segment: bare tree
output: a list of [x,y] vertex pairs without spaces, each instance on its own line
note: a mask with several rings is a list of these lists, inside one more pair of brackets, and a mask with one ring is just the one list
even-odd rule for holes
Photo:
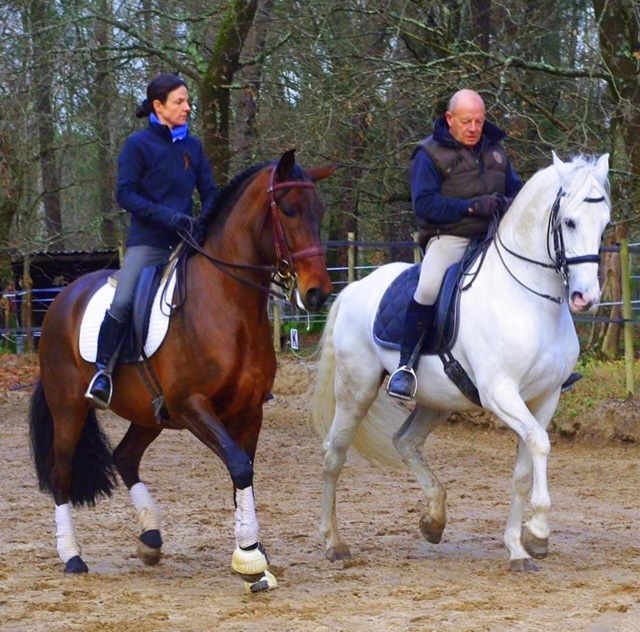
[[56,242],[58,247],[63,247],[64,241],[60,197],[60,181],[56,155],[55,124],[53,101],[53,84],[56,66],[55,49],[58,37],[57,30],[57,17],[54,5],[48,0],[31,0],[25,8],[24,17],[30,31],[32,50],[31,74],[33,86],[33,101],[38,133],[42,183],[42,198],[44,206],[47,235],[51,241]]
[[230,146],[230,122],[231,88],[235,74],[240,68],[240,56],[243,46],[253,22],[257,7],[257,0],[232,0],[221,25],[200,85],[200,97],[203,114],[203,134],[205,147],[213,166],[217,181],[224,184],[229,177],[231,153]]

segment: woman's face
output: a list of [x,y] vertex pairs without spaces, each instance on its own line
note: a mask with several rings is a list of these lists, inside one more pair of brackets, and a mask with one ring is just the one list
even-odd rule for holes
[[169,93],[165,103],[163,104],[158,100],[154,100],[153,105],[158,121],[172,129],[177,126],[183,125],[187,122],[191,108],[189,104],[189,97],[187,87],[181,86]]

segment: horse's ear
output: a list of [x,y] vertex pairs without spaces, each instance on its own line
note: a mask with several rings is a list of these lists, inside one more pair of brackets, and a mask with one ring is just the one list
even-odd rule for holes
[[603,181],[608,177],[609,167],[609,153],[604,153],[598,160],[596,164],[596,170],[601,177]]
[[553,165],[556,170],[561,176],[565,175],[571,171],[572,167],[571,163],[566,163],[561,160],[558,156],[554,150],[552,150],[553,161]]
[[320,181],[330,177],[335,172],[338,167],[338,164],[329,164],[331,165],[320,166],[308,168],[305,170],[307,174],[311,179],[314,182]]
[[277,179],[280,182],[289,180],[295,164],[295,149],[291,149],[282,154],[276,169]]
[[556,150],[552,150],[553,165],[557,168],[561,168],[562,167],[560,166],[564,164],[562,161],[558,156],[555,151]]

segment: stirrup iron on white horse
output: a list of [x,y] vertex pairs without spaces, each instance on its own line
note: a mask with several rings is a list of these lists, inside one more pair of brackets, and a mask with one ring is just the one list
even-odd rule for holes
[[[397,368],[391,375],[387,384],[387,393],[394,397],[408,401],[412,401],[415,397],[417,390],[417,377],[415,372],[412,366],[404,365]],[[412,383],[413,385],[411,395],[406,397],[397,393],[390,391],[390,384],[393,377],[400,373],[408,373],[412,378]]]

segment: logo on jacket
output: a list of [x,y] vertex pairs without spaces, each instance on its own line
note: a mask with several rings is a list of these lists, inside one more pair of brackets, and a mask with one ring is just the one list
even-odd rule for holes
[[493,157],[495,161],[499,164],[502,164],[503,160],[502,154],[500,152],[496,151],[493,152]]

